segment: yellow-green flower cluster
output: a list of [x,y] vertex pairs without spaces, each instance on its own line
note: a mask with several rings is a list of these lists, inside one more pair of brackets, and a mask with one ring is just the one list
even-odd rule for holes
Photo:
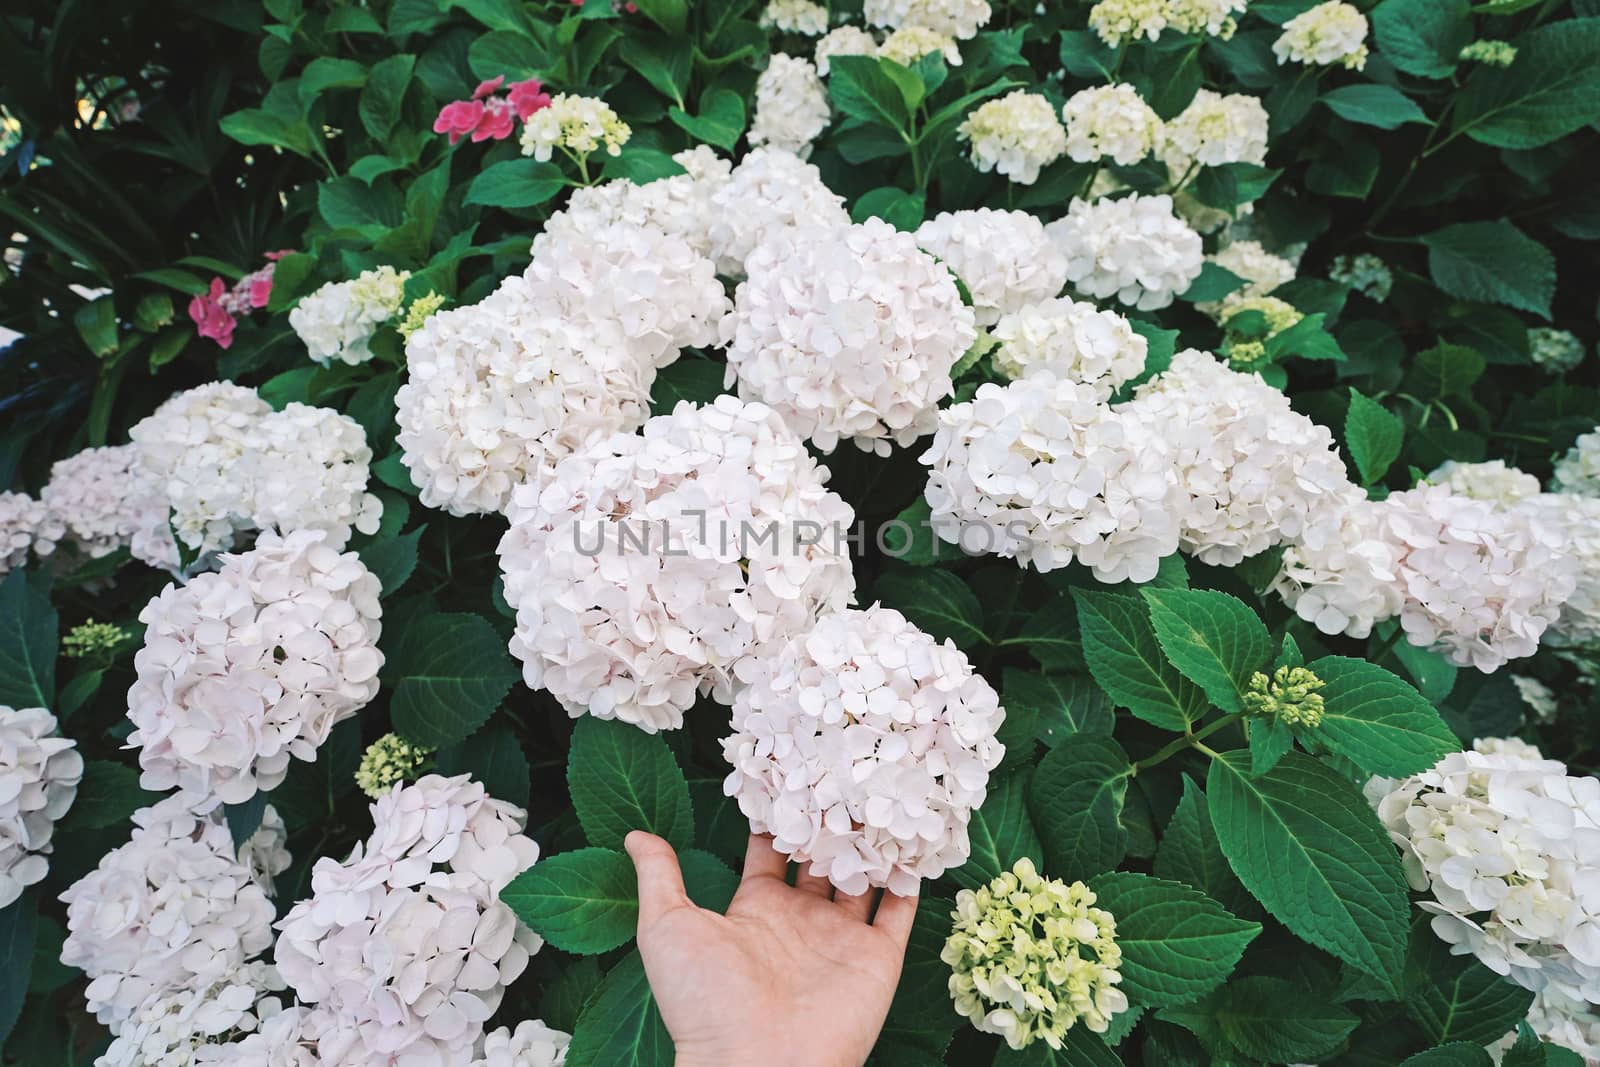
[[130,636],[128,631],[114,624],[97,622],[91,619],[69,631],[62,640],[62,654],[69,658],[85,658],[112,654]]
[[442,308],[447,299],[433,290],[426,294],[417,298],[411,303],[397,329],[403,339],[409,339],[412,333],[419,329],[428,318]]
[[1026,857],[984,887],[957,894],[954,926],[940,957],[953,971],[948,985],[957,1011],[970,1019],[978,1030],[1003,1036],[1011,1048],[1020,1050],[1038,1038],[1059,1050],[1067,1032],[1079,1021],[1093,1032],[1106,1032],[1111,1017],[1129,1007],[1127,997],[1118,988],[1121,957],[1113,915],[1094,906],[1097,896],[1085,885],[1041,877]]
[[1459,59],[1464,62],[1476,62],[1495,67],[1509,67],[1516,58],[1517,48],[1509,42],[1500,40],[1479,40],[1470,43],[1462,48],[1459,54]]
[[413,778],[423,767],[432,750],[415,745],[396,734],[391,733],[383,736],[369,746],[363,755],[354,778],[362,792],[374,799],[385,796],[395,783]]
[[1270,338],[1299,323],[1304,317],[1302,313],[1286,301],[1273,296],[1254,296],[1224,302],[1223,319],[1225,328],[1240,313],[1257,310],[1264,316],[1267,330],[1266,337]]
[[520,139],[522,153],[547,162],[558,147],[580,161],[603,145],[608,156],[617,156],[631,135],[631,127],[621,119],[608,104],[596,98],[563,93],[555,96],[549,105],[536,111],[525,120]]
[[1275,716],[1290,725],[1319,726],[1324,713],[1324,698],[1317,692],[1326,684],[1308,668],[1284,666],[1277,669],[1270,679],[1265,673],[1255,672],[1242,699],[1245,712],[1250,715]]

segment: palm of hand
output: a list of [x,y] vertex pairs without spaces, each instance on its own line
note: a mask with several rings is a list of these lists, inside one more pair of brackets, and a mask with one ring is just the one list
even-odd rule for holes
[[[638,833],[627,842],[640,876],[639,946],[663,1020],[674,1041],[679,1067],[729,1067],[754,1064],[760,1067],[857,1067],[865,1061],[881,1028],[900,975],[916,899],[884,895],[875,922],[868,924],[873,896],[834,898],[830,884],[802,872],[793,888],[784,882],[785,858],[772,849],[768,838],[752,836],[743,879],[726,916],[696,907],[684,894],[670,845]],[[662,892],[662,882],[669,872],[677,880]]]

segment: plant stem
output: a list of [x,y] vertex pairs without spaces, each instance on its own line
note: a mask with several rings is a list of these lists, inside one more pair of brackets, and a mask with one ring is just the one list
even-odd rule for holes
[[1131,773],[1136,774],[1159,764],[1187,748],[1193,747],[1209,753],[1211,751],[1199,742],[1205,738],[1228,726],[1235,724],[1243,719],[1242,713],[1231,713],[1211,722],[1197,731],[1191,729],[1152,755],[1135,763]]

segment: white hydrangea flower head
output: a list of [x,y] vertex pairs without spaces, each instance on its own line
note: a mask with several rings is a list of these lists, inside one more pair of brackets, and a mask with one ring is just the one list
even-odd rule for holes
[[526,1020],[517,1024],[514,1030],[501,1027],[485,1035],[481,1055],[472,1062],[472,1067],[563,1067],[572,1036],[548,1026],[541,1020]]
[[1118,388],[1143,372],[1148,355],[1148,342],[1123,316],[1111,311],[1101,311],[1096,305],[1063,297],[1029,305],[1002,317],[991,333],[998,343],[992,356],[995,369],[1015,380],[1039,371],[1092,388],[1100,401],[1107,401]]
[[1334,259],[1329,272],[1330,279],[1366,296],[1379,304],[1387,300],[1393,285],[1393,273],[1380,257],[1369,253],[1362,253],[1352,256],[1339,256]]
[[183,543],[203,556],[230,548],[237,533],[250,527],[249,516],[253,508],[249,487],[234,475],[235,464],[256,444],[261,420],[273,411],[252,389],[225,382],[213,382],[174,395],[130,430],[130,438],[139,448],[142,465],[156,479],[171,508],[171,524]]
[[1600,497],[1584,496],[1562,493],[1541,493],[1516,504],[1517,509],[1526,511],[1547,526],[1558,531],[1563,540],[1562,550],[1577,570],[1577,586],[1562,606],[1560,617],[1547,633],[1546,639],[1558,645],[1582,648],[1600,644]]
[[1532,713],[1535,721],[1542,723],[1553,722],[1558,712],[1558,699],[1553,691],[1541,681],[1530,676],[1512,675],[1511,679],[1523,703]]
[[1557,492],[1590,496],[1600,496],[1600,426],[1596,430],[1578,437],[1571,449],[1556,463],[1552,485]]
[[825,78],[829,72],[829,59],[834,56],[848,55],[871,56],[877,54],[879,43],[870,32],[853,25],[843,25],[830,31],[817,42],[813,58],[819,74]]
[[522,153],[542,162],[549,161],[557,148],[582,160],[602,147],[608,156],[620,156],[622,146],[631,137],[631,129],[608,104],[597,98],[559,92],[548,105],[535,111],[524,120],[519,140]]
[[1363,490],[1353,487],[1332,496],[1324,505],[1310,513],[1298,537],[1286,547],[1273,589],[1292,610],[1323,633],[1367,638],[1375,624],[1399,614],[1405,600],[1398,578],[1398,547],[1385,538],[1378,504],[1368,501]]
[[1222,322],[1251,301],[1266,297],[1282,285],[1294,279],[1296,272],[1293,262],[1267,251],[1257,240],[1237,240],[1206,258],[1246,281],[1242,287],[1227,295],[1222,301],[1197,304],[1196,309]]
[[[597,339],[588,322],[566,320],[558,301],[537,291],[527,278],[512,276],[479,304],[436,313],[411,338],[406,347],[409,378],[396,395],[397,444],[423,504],[461,515],[502,510],[516,485],[542,476],[552,464],[591,438],[636,428],[648,417],[649,392],[656,366],[617,346],[614,338]],[[605,297],[625,302],[641,295],[625,288]],[[670,308],[662,316],[649,311],[649,322],[672,320]],[[658,352],[661,335],[652,328]]]
[[960,40],[972,38],[992,17],[991,6],[984,0],[865,0],[863,12],[865,20],[871,26],[895,29],[911,26],[926,28]]
[[153,998],[227,981],[272,943],[273,904],[252,868],[236,856],[231,835],[218,808],[207,815],[197,814],[197,797],[179,793],[134,813],[131,840],[102,857],[98,866],[60,895],[67,906],[67,936],[62,947],[61,962],[82,969],[90,979],[86,994],[89,1011],[117,1033]]
[[264,532],[251,552],[224,557],[220,571],[200,575],[184,586],[170,585],[140,612],[146,629],[144,646],[135,657],[136,682],[129,691],[130,747],[140,747],[141,786],[156,792],[178,787],[237,805],[282,783],[292,757],[311,761],[336,724],[353,715],[376,695],[381,665],[379,582],[355,553],[338,553],[319,531],[305,530],[283,537]]
[[1534,363],[1551,374],[1563,374],[1572,370],[1582,363],[1587,353],[1587,348],[1583,341],[1570,332],[1546,327],[1538,327],[1527,330],[1530,355]]
[[682,402],[671,414],[650,419],[640,435],[621,435],[594,443],[558,464],[547,486],[519,488],[507,513],[512,525],[499,546],[507,602],[518,612],[510,651],[522,661],[527,685],[549,690],[574,718],[584,713],[634,724],[649,732],[680,727],[697,694],[709,691],[726,704],[762,658],[796,634],[807,632],[819,615],[846,607],[854,596],[854,578],[842,532],[854,522],[852,509],[824,486],[828,472],[807,453],[802,442],[771,408],[724,395],[705,407]]
[[745,262],[756,247],[770,239],[795,228],[832,228],[850,224],[843,198],[828,189],[816,167],[789,151],[769,147],[755,149],[735,166],[728,181],[712,194],[709,239],[718,274],[737,280],[745,277]]
[[809,36],[819,36],[827,33],[828,11],[824,5],[807,0],[769,0],[759,20],[762,27]]
[[1226,39],[1232,36],[1236,24],[1234,15],[1245,12],[1247,0],[1099,0],[1089,12],[1089,25],[1108,46],[1117,47],[1127,40],[1143,38],[1154,42],[1168,27],[1179,33],[1202,34]]
[[1089,87],[1079,91],[1067,100],[1061,112],[1066,132],[1067,154],[1076,162],[1094,162],[1107,159],[1124,166],[1131,166],[1148,156],[1160,143],[1163,127],[1161,119],[1129,83]]
[[65,534],[77,551],[90,558],[100,558],[132,544],[136,534],[157,521],[165,527],[167,506],[153,477],[142,467],[138,446],[128,445],[85,449],[52,465],[50,481],[41,491],[40,501],[65,529]]
[[1410,886],[1433,897],[1419,906],[1433,915],[1432,929],[1458,955],[1472,954],[1497,973],[1534,992],[1553,990],[1564,996],[1600,1002],[1600,903],[1592,889],[1600,880],[1600,782],[1591,777],[1569,777],[1563,763],[1542,759],[1526,746],[1500,741],[1446,756],[1429,771],[1398,781],[1374,777],[1366,786],[1367,795],[1400,852]]
[[758,833],[773,833],[775,847],[849,895],[859,895],[875,885],[903,895],[915,893],[922,878],[935,878],[969,858],[969,816],[984,800],[989,775],[1005,753],[995,734],[1006,716],[994,691],[950,640],[940,644],[893,610],[876,606],[824,616],[812,630],[760,664],[763,672],[735,699],[731,733],[723,742],[723,753],[733,768],[723,785]]
[[754,116],[747,134],[748,143],[753,147],[765,145],[808,156],[813,142],[829,124],[831,113],[827,93],[815,66],[807,59],[775,53],[758,79],[755,90]]
[[10,907],[27,887],[42,881],[47,872],[54,825],[72,806],[83,772],[83,760],[73,740],[58,735],[56,718],[43,708],[14,709],[0,704],[0,908]]
[[22,492],[0,492],[0,577],[26,564],[30,550],[41,557],[50,555],[66,533],[66,524],[44,503]]
[[263,995],[282,986],[274,970],[265,963],[253,962],[227,974],[182,987],[158,992],[146,1000],[123,1022],[109,1047],[95,1061],[95,1067],[184,1067],[214,1060],[229,1038],[254,1031],[258,1024],[258,1002]]
[[934,428],[937,402],[953,391],[952,370],[976,339],[973,310],[964,304],[949,270],[917,246],[916,238],[875,217],[855,226],[784,231],[755,250],[746,263],[749,278],[738,286],[734,311],[723,323],[730,379],[736,374],[740,396],[773,407],[795,432],[829,453],[844,439],[867,451],[888,455],[891,443],[907,445]]
[[1366,42],[1369,27],[1367,18],[1359,9],[1343,0],[1325,0],[1283,24],[1283,31],[1272,47],[1279,65],[1291,61],[1316,66],[1340,65],[1353,70],[1363,70],[1368,54]]
[[673,156],[688,173],[661,178],[640,185],[624,178],[575,189],[564,208],[547,221],[542,232],[551,237],[576,240],[620,223],[636,227],[652,227],[686,244],[703,256],[710,256],[711,195],[727,181],[733,165],[706,145],[699,145]]
[[914,233],[917,245],[942,261],[968,287],[977,327],[991,327],[1005,315],[1056,296],[1066,284],[1067,261],[1047,235],[1043,223],[1027,212],[983,208],[943,213],[922,223]]
[[1472,748],[1475,752],[1492,755],[1506,755],[1528,760],[1543,760],[1544,756],[1536,746],[1519,738],[1511,737],[1485,737],[1475,739],[1472,743]]
[[289,314],[290,325],[304,344],[311,359],[325,366],[335,359],[354,366],[372,359],[370,342],[378,327],[396,317],[404,304],[404,286],[411,273],[385,265],[376,269],[363,271],[354,279],[326,284],[301,299]]
[[898,28],[889,34],[878,48],[877,55],[909,67],[924,56],[936,53],[942,55],[949,66],[960,66],[962,61],[958,42],[951,36],[923,26],[911,25]]
[[925,490],[935,534],[971,552],[991,552],[1047,572],[1079,561],[1104,582],[1147,581],[1155,576],[1161,558],[1178,551],[1180,518],[1187,501],[1161,437],[1131,417],[1105,406],[1097,390],[1041,371],[1005,386],[986,382],[971,400],[944,410],[932,444],[920,459],[931,469]]
[[1447,486],[1454,494],[1507,507],[1539,495],[1542,489],[1537,478],[1507,464],[1501,460],[1473,463],[1447,461],[1428,475],[1425,480],[1430,484]]
[[1200,165],[1213,167],[1237,163],[1264,164],[1268,148],[1268,114],[1258,98],[1247,94],[1221,94],[1202,88],[1186,108],[1162,127],[1162,137],[1157,153],[1166,165],[1174,181],[1181,181],[1193,166]]
[[304,530],[322,531],[331,547],[343,547],[353,528],[367,534],[378,531],[383,506],[377,495],[367,492],[372,455],[362,426],[352,418],[334,410],[293,402],[259,420],[251,447],[232,467],[229,475],[246,487],[249,523],[257,528],[288,534]]
[[1047,232],[1069,259],[1068,279],[1081,293],[1099,300],[1115,296],[1121,303],[1145,310],[1157,310],[1171,304],[1199,275],[1205,260],[1200,236],[1175,214],[1171,197],[1133,194],[1120,199],[1103,199],[1092,203],[1074,199],[1067,215],[1047,225]]
[[[301,1006],[283,1007],[270,997],[258,1007],[259,1020],[256,1030],[228,1043],[202,1046],[196,1053],[195,1063],[204,1067],[322,1067],[326,1063],[361,1063],[363,1067],[370,1067],[364,1061],[324,1059],[318,1050],[318,1039],[326,1035],[329,1039],[330,1053],[335,1055],[343,1050],[330,1047],[349,1037],[338,1033],[330,1013]],[[443,1067],[456,1067],[444,1061]]]
[[273,1034],[273,1044],[289,1050],[315,1042],[323,1063],[469,1065],[486,1021],[542,943],[497,896],[502,889],[537,860],[538,846],[522,833],[524,812],[494,799],[466,775],[449,778],[431,775],[397,788],[372,806],[374,832],[343,863],[325,856],[312,870],[312,898],[297,903],[279,923],[275,959],[280,973],[302,1003],[316,1007]]
[[1551,987],[1537,993],[1525,1018],[1538,1038],[1578,1053],[1588,1065],[1600,1063],[1600,1007],[1592,1001],[1568,995],[1559,989]]
[[1137,399],[1123,410],[1136,411],[1153,433],[1164,436],[1178,470],[1181,485],[1191,498],[1181,517],[1183,549],[1209,564],[1231,566],[1301,535],[1316,510],[1351,486],[1331,432],[1290,407],[1288,398],[1256,376],[1231,370],[1207,353],[1189,350],[1176,354],[1169,369],[1139,388]]
[[1105,1033],[1113,1016],[1128,1009],[1129,999],[1119,988],[1122,951],[1117,943],[1115,916],[1096,905],[1098,897],[1084,883],[1042,878],[1026,856],[985,885],[957,893],[953,927],[940,956],[953,971],[947,984],[957,1012],[970,1019],[978,1031],[1001,1035],[1012,1049],[1020,1050],[1038,1039],[1059,1050],[1068,1031],[1080,1021],[1090,1032]]
[[958,138],[970,143],[970,161],[980,172],[996,171],[1017,184],[1032,185],[1042,169],[1063,156],[1067,150],[1066,134],[1048,97],[1018,89],[997,99],[987,101],[971,111],[958,129]]

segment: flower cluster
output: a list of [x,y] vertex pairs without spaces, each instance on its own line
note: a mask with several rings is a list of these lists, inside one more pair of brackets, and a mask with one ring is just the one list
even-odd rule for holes
[[855,25],[844,25],[830,31],[818,41],[814,51],[813,58],[819,74],[825,77],[829,74],[829,58],[835,56],[871,56],[877,54],[878,43],[871,33]]
[[1069,259],[1068,279],[1082,293],[1100,300],[1111,297],[1145,311],[1165,308],[1199,276],[1205,260],[1200,236],[1174,214],[1172,197],[1132,194],[1120,199],[1072,200],[1067,215],[1047,225],[1047,232]]
[[230,287],[219,277],[213,277],[206,292],[193,297],[187,310],[199,336],[212,340],[223,350],[231,347],[238,318],[266,306],[270,302],[276,260],[290,254],[289,250],[266,253],[267,264],[255,271],[243,276]]
[[1433,895],[1419,906],[1433,915],[1432,928],[1458,954],[1472,954],[1492,970],[1529,989],[1592,1002],[1600,1001],[1600,904],[1592,890],[1600,876],[1600,783],[1590,777],[1569,777],[1563,764],[1543,758],[1526,746],[1477,742],[1472,752],[1450,754],[1429,770],[1401,781],[1374,778],[1365,790],[1399,850],[1411,887]]
[[855,582],[840,532],[854,521],[850,507],[824,487],[827,474],[771,408],[725,396],[699,408],[687,403],[646,423],[642,435],[622,434],[596,441],[557,464],[546,486],[525,486],[514,494],[508,513],[512,525],[499,546],[507,602],[518,611],[512,648],[531,687],[548,689],[574,717],[585,713],[632,723],[650,732],[680,727],[698,692],[710,691],[726,703],[736,682],[746,680],[762,656],[810,627],[819,614],[844,608],[853,596]]
[[71,659],[92,658],[96,659],[108,656],[115,652],[130,636],[128,631],[115,624],[95,622],[92,618],[76,626],[61,638],[61,655]]
[[996,694],[951,641],[940,644],[890,608],[875,607],[826,615],[812,629],[757,665],[755,676],[734,701],[731,733],[722,743],[731,770],[723,791],[736,799],[755,833],[773,833],[775,847],[849,895],[859,895],[875,885],[900,894],[916,893],[921,878],[934,878],[966,861],[970,851],[967,825],[972,811],[983,802],[990,772],[998,766],[1005,749],[994,735],[1006,717]]
[[1371,253],[1362,253],[1352,256],[1341,255],[1334,259],[1329,272],[1330,279],[1366,296],[1379,304],[1386,301],[1392,289],[1393,273],[1381,258]]
[[472,142],[507,139],[514,130],[516,119],[526,122],[537,112],[551,106],[552,101],[539,79],[531,79],[511,84],[504,95],[499,92],[504,84],[504,75],[479,83],[470,99],[451,102],[441,109],[433,124],[433,133],[447,134],[452,145],[469,136]]
[[140,612],[146,628],[144,646],[135,658],[136,680],[128,695],[129,745],[140,747],[141,785],[156,792],[176,787],[236,805],[283,782],[291,757],[311,760],[336,723],[354,714],[376,695],[383,656],[376,646],[380,631],[379,583],[354,553],[341,554],[326,545],[323,533],[306,529],[283,538],[264,532],[252,552],[224,557],[221,571],[200,575],[183,587],[170,585]]
[[1268,146],[1268,114],[1258,98],[1245,94],[1221,94],[1202,88],[1186,108],[1162,127],[1162,135],[1157,154],[1166,165],[1173,181],[1180,182],[1196,165],[1217,166],[1237,163],[1264,164]]
[[991,6],[984,0],[865,0],[863,15],[870,25],[890,28],[921,27],[961,40],[972,38],[992,17]]
[[1147,581],[1155,576],[1160,559],[1178,550],[1180,518],[1186,503],[1172,458],[1157,434],[1131,417],[1104,405],[1096,388],[1062,380],[1043,370],[1003,387],[992,383],[980,386],[972,400],[941,412],[939,429],[921,461],[931,468],[925,491],[936,533],[970,551],[989,551],[1047,572],[1077,561],[1091,568],[1102,582]]
[[[134,1052],[161,1041],[160,1050],[191,1050],[221,1033],[254,1027],[256,998],[278,985],[273,971],[251,962],[272,943],[271,878],[288,867],[283,823],[269,805],[259,828],[238,852],[220,808],[180,792],[134,813],[131,840],[103,856],[96,868],[65,891],[68,933],[61,950],[62,963],[83,969],[90,981],[85,993],[90,1011]],[[185,1060],[156,1055],[121,1062],[180,1063]]]
[[377,328],[397,316],[404,302],[404,286],[411,273],[383,266],[374,270],[364,271],[352,280],[326,284],[302,299],[289,314],[289,323],[306,347],[311,359],[325,366],[334,359],[353,366],[373,358],[369,345]]
[[1115,917],[1097,906],[1097,895],[1083,883],[1044,878],[1025,857],[983,887],[958,892],[953,927],[940,956],[953,972],[947,984],[957,1012],[970,1019],[979,1031],[1001,1035],[1012,1049],[1021,1049],[1038,1039],[1059,1050],[1069,1030],[1080,1022],[1092,1032],[1105,1033],[1113,1016],[1128,1009],[1128,997],[1119,989],[1122,952],[1117,943]]
[[755,114],[746,138],[752,147],[764,145],[805,155],[809,154],[811,143],[826,127],[831,119],[827,94],[815,66],[809,60],[776,53],[758,79],[755,88]]
[[1506,464],[1501,460],[1473,463],[1447,461],[1428,475],[1426,481],[1430,484],[1446,486],[1455,494],[1504,506],[1510,506],[1538,495],[1542,491],[1538,479]]
[[958,129],[958,138],[970,143],[970,160],[984,174],[995,170],[1017,184],[1032,185],[1042,170],[1067,152],[1067,136],[1048,97],[1017,89],[1005,96],[985,102],[970,112]]
[[1480,39],[1469,43],[1461,48],[1457,58],[1463,62],[1477,62],[1488,66],[1502,68],[1509,67],[1515,60],[1518,53],[1517,47],[1509,41],[1492,39]]
[[1587,350],[1583,341],[1570,332],[1546,327],[1539,327],[1528,330],[1528,344],[1531,358],[1535,364],[1552,374],[1564,374],[1576,368],[1585,358]]
[[560,237],[577,240],[617,223],[660,230],[705,256],[711,255],[712,195],[728,181],[733,164],[718,156],[709,146],[702,145],[676,154],[673,158],[686,172],[639,185],[624,178],[575,189],[566,206],[547,221],[542,232],[543,239]]
[[554,150],[559,149],[579,162],[585,169],[587,157],[603,145],[607,156],[617,156],[631,135],[631,129],[608,104],[597,98],[561,93],[525,119],[520,139],[522,153],[542,162],[551,160]]
[[1202,34],[1226,39],[1232,36],[1236,24],[1235,15],[1245,11],[1248,0],[1099,0],[1089,12],[1088,24],[1108,46],[1119,47],[1124,41],[1142,37],[1154,42],[1168,29],[1184,34]]
[[850,220],[842,198],[828,189],[816,167],[791,152],[770,148],[759,148],[746,155],[710,197],[710,225],[707,234],[717,274],[738,280],[746,276],[745,262],[758,246],[799,228],[829,229],[847,225]]
[[924,222],[915,232],[917,245],[943,262],[968,287],[977,327],[991,327],[1007,314],[1055,297],[1066,284],[1067,260],[1048,238],[1043,224],[1028,212],[981,209],[942,213]]
[[396,734],[388,733],[374,741],[363,753],[354,778],[362,792],[373,799],[381,799],[396,783],[412,780],[427,762],[433,750],[416,745]]
[[722,324],[730,378],[736,373],[740,396],[772,406],[800,434],[828,453],[848,439],[864,450],[888,455],[891,441],[905,446],[934,427],[936,403],[953,391],[952,369],[976,338],[973,310],[965,305],[949,272],[918,246],[916,238],[875,217],[862,224],[826,229],[809,227],[784,231],[757,248],[745,263],[748,278],[738,286],[734,310]]
[[0,576],[25,565],[31,551],[42,558],[53,554],[58,540],[65,537],[65,526],[49,507],[25,493],[0,491]]
[[1241,699],[1244,711],[1252,715],[1273,717],[1287,724],[1314,728],[1320,725],[1324,712],[1324,699],[1318,691],[1326,684],[1307,668],[1283,666],[1277,668],[1271,676],[1259,671],[1253,674]]
[[26,887],[40,882],[46,876],[54,825],[72,806],[85,766],[73,740],[58,736],[56,718],[43,708],[14,709],[0,704],[0,910],[10,906]]
[[1560,617],[1546,634],[1558,644],[1581,647],[1600,644],[1600,497],[1558,493],[1543,493],[1531,497],[1517,506],[1558,531],[1563,539],[1562,550],[1577,569],[1577,584],[1561,608]]
[[1001,318],[991,333],[998,343],[992,357],[995,368],[1014,380],[1038,371],[1047,371],[1055,377],[1092,387],[1100,401],[1109,400],[1114,391],[1143,372],[1148,354],[1148,342],[1121,314],[1099,310],[1094,304],[1058,298],[1026,306]]
[[811,0],[770,0],[760,18],[760,25],[781,31],[819,37],[827,32],[828,12],[826,7]]
[[1593,431],[1580,436],[1569,450],[1555,465],[1553,486],[1558,492],[1600,497],[1600,426]]
[[1108,159],[1122,166],[1131,166],[1149,155],[1160,142],[1163,128],[1159,116],[1144,101],[1133,86],[1124,83],[1082,89],[1068,99],[1061,111],[1066,133],[1067,154],[1076,162],[1095,162]]
[[1130,407],[1162,436],[1172,451],[1182,487],[1191,499],[1181,513],[1182,548],[1208,564],[1230,566],[1300,535],[1312,513],[1350,485],[1330,431],[1290,408],[1288,398],[1255,376],[1230,370],[1206,353],[1190,350],[1176,354],[1169,369],[1142,387]]
[[1284,23],[1282,35],[1271,46],[1280,66],[1289,61],[1318,66],[1338,64],[1353,70],[1364,69],[1368,53],[1365,42],[1368,31],[1368,20],[1360,10],[1344,0],[1325,0]]
[[916,25],[906,25],[891,32],[878,47],[876,55],[909,67],[925,55],[940,54],[949,66],[958,66],[962,63],[958,44],[954,38],[929,28]]
[[49,482],[40,493],[40,501],[64,529],[74,548],[88,558],[101,558],[129,545],[154,527],[166,530],[168,505],[154,477],[143,467],[137,445],[85,449],[53,465]]
[[466,1064],[508,985],[520,975],[542,943],[499,898],[500,891],[538,859],[538,846],[522,833],[523,811],[491,797],[466,775],[449,778],[431,775],[392,791],[372,805],[373,833],[343,863],[324,857],[312,868],[312,898],[297,903],[280,922],[274,962],[308,1012],[286,1023],[265,1043],[287,1053],[314,1044],[320,1062],[372,1066],[395,1063]]
[[1280,286],[1292,280],[1296,273],[1294,264],[1287,260],[1266,250],[1259,242],[1237,239],[1207,258],[1212,262],[1245,280],[1245,285],[1227,296],[1222,302],[1197,305],[1198,309],[1222,322],[1253,299],[1267,296]]
[[481,1053],[469,1067],[563,1067],[571,1037],[564,1032],[549,1027],[540,1020],[524,1020],[513,1029],[501,1027],[486,1034],[483,1040]]

